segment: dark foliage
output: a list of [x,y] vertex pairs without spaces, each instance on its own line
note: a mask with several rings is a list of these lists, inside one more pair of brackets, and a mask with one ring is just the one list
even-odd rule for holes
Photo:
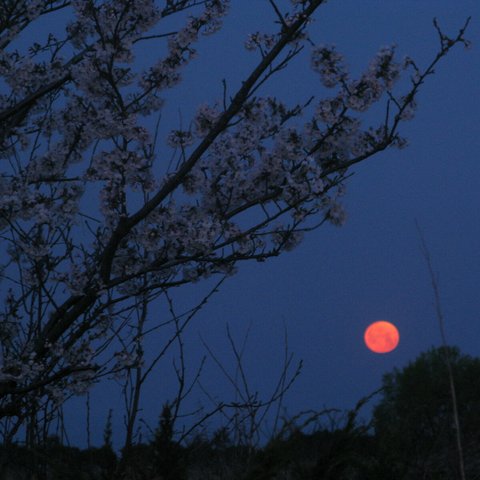
[[74,447],[69,447],[61,444],[56,437],[50,437],[44,446],[32,448],[28,448],[17,445],[0,446],[0,480],[12,479],[19,480],[105,480],[112,478],[117,460],[116,456],[111,448],[105,447],[82,450]]
[[457,399],[467,478],[478,478],[479,470],[478,460],[480,456],[480,359],[461,354],[458,348],[446,347],[432,349],[422,354],[414,361],[401,370],[395,369],[392,373],[385,375],[383,381],[384,389],[383,398],[374,411],[374,425],[383,472],[392,480],[399,479],[405,480],[422,478],[426,480],[449,479],[454,480],[458,478],[458,466],[452,402],[445,356],[449,356],[452,367]]
[[221,427],[209,437],[198,435],[186,444],[179,444],[175,438],[174,416],[169,403],[163,406],[158,425],[149,444],[134,445],[118,459],[110,445],[110,434],[102,448],[82,450],[62,445],[57,437],[49,437],[42,447],[28,448],[14,444],[0,447],[0,480],[121,480],[278,480],[282,479],[297,480],[454,480],[458,479],[451,400],[445,365],[445,354],[450,355],[456,386],[467,475],[469,479],[480,478],[480,391],[477,386],[480,375],[480,359],[461,354],[457,348],[438,348],[424,353],[404,368],[385,375],[383,381],[383,397],[375,409],[373,417],[374,430],[355,421],[362,402],[332,429],[317,428],[309,434],[291,424],[291,433],[271,440],[261,448],[233,444],[229,430]]

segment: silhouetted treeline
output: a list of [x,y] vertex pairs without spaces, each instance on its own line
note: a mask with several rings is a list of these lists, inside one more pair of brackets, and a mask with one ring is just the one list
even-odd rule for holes
[[[33,449],[15,445],[0,447],[0,480],[221,480],[378,480],[408,478],[413,480],[414,476],[398,477],[397,463],[391,461],[392,456],[398,456],[402,452],[394,452],[385,456],[380,440],[375,435],[356,431],[350,432],[339,429],[334,431],[321,430],[308,434],[296,432],[286,439],[271,441],[262,448],[253,449],[249,447],[227,444],[215,444],[212,439],[196,438],[186,446],[176,444],[164,445],[164,449],[160,451],[154,441],[133,446],[126,461],[109,447],[81,449],[60,445],[54,438],[45,446]],[[435,452],[440,462],[436,464],[436,474],[423,477],[433,480],[453,480],[457,477],[447,477],[437,472],[442,462],[451,462],[452,451],[439,451]],[[474,455],[467,459],[468,470],[478,478],[479,473],[478,456]]]
[[186,446],[175,444],[164,444],[162,451],[154,440],[147,444],[139,444],[132,447],[128,459],[119,470],[122,460],[108,447],[85,449],[63,446],[54,438],[45,446],[33,449],[15,445],[0,447],[0,480],[116,480],[120,478],[140,480],[160,480],[243,479],[247,480],[278,479],[328,479],[367,478],[358,475],[366,474],[374,465],[375,439],[367,435],[346,437],[343,431],[322,431],[309,434],[295,432],[288,439],[271,441],[265,447],[254,449],[250,447],[232,445],[227,441],[223,444],[199,436]]
[[430,349],[401,370],[397,369],[383,377],[382,397],[374,409],[371,423],[366,425],[358,421],[358,412],[367,399],[363,399],[343,420],[337,420],[328,430],[319,423],[309,432],[303,427],[287,421],[282,431],[260,448],[233,441],[236,432],[223,427],[209,436],[198,434],[186,442],[180,443],[175,440],[174,418],[168,404],[164,405],[158,426],[148,443],[135,444],[117,454],[111,447],[111,426],[108,420],[103,447],[83,450],[63,445],[57,437],[48,437],[42,445],[29,447],[13,444],[0,445],[0,480],[420,480],[460,480],[456,429],[453,420],[451,399],[445,361],[448,355],[455,381],[462,456],[467,480],[480,479],[480,359],[461,354],[457,348]]

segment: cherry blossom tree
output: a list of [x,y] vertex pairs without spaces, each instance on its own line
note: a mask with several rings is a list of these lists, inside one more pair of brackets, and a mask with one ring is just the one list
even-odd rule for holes
[[[128,335],[128,315],[175,288],[211,277],[234,275],[240,261],[262,261],[298,246],[303,234],[327,222],[340,226],[346,217],[339,201],[351,167],[388,148],[405,146],[406,140],[399,135],[399,126],[414,115],[418,91],[439,62],[455,44],[467,44],[464,35],[467,24],[451,39],[437,27],[441,45],[435,58],[422,70],[411,58],[397,59],[394,47],[382,47],[357,79],[349,73],[344,58],[333,45],[317,44],[309,37],[308,26],[325,0],[268,0],[276,33],[254,32],[245,40],[246,55],[256,55],[259,61],[230,98],[220,87],[218,102],[200,105],[187,128],[172,128],[166,139],[159,139],[158,130],[145,127],[145,120],[162,111],[169,90],[180,84],[182,71],[195,60],[197,43],[218,31],[229,9],[229,0],[2,0],[0,7],[0,75],[3,82],[0,92],[0,230],[5,249],[1,276],[4,302],[0,316],[1,359],[0,372],[0,412],[5,433],[14,434],[28,416],[47,405],[59,405],[70,395],[85,391],[100,376],[130,368],[140,363],[144,316],[136,335]],[[263,95],[270,79],[302,52],[308,52],[312,70],[325,94],[292,106],[273,96]],[[33,41],[25,53],[15,47],[34,24],[40,24],[62,9],[72,14],[61,39],[51,33],[45,41]],[[147,68],[135,70],[135,60],[145,45],[158,45],[159,59]],[[381,100],[386,106],[376,125],[363,126],[362,115]],[[168,163],[156,151],[159,140],[171,151],[174,160]],[[173,17],[179,26],[173,33],[162,25]],[[399,82],[403,70],[407,78]]]

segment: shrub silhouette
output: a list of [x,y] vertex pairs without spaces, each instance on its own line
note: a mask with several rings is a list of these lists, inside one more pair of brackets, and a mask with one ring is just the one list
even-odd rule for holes
[[445,355],[449,355],[456,387],[461,433],[463,440],[467,477],[473,478],[474,469],[478,470],[475,459],[480,457],[480,390],[478,386],[480,375],[480,359],[461,354],[458,348],[454,347],[431,348],[401,370],[396,369],[383,377],[383,398],[374,410],[373,423],[378,444],[380,468],[392,479],[459,479],[456,455],[455,436],[453,413]]
[[184,449],[174,439],[174,419],[172,415],[172,411],[170,406],[167,402],[163,407],[160,417],[159,425],[155,432],[155,435],[152,443],[153,453],[153,458],[154,470],[164,480],[182,480],[186,477]]

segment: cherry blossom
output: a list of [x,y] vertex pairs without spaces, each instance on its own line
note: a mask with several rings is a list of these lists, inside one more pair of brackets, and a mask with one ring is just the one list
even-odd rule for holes
[[[347,219],[341,201],[350,167],[390,147],[404,147],[407,141],[399,134],[400,123],[413,117],[419,90],[438,62],[458,43],[466,44],[463,28],[452,41],[444,40],[432,64],[422,71],[411,58],[398,62],[394,47],[383,47],[358,78],[351,77],[347,60],[331,45],[314,45],[306,29],[323,0],[291,0],[292,9],[287,15],[274,11],[275,33],[253,32],[244,46],[259,60],[255,68],[245,75],[237,92],[228,98],[220,92],[216,102],[201,103],[185,128],[172,123],[167,133],[158,134],[145,120],[162,112],[170,90],[182,83],[182,71],[197,59],[196,44],[219,30],[230,6],[228,0],[208,0],[204,2],[167,1],[141,0],[71,1],[33,0],[16,2],[14,20],[0,29],[0,75],[7,89],[0,93],[0,156],[3,164],[0,179],[0,227],[8,259],[0,273],[6,289],[0,319],[0,416],[16,416],[21,423],[29,413],[29,401],[62,403],[68,396],[84,393],[101,374],[123,372],[141,363],[135,339],[130,338],[122,314],[135,309],[137,297],[214,277],[234,275],[241,261],[261,261],[296,248],[307,231],[327,222],[339,227]],[[312,74],[319,76],[319,91],[326,94],[295,106],[264,93],[269,79],[309,46]],[[35,39],[27,55],[13,48],[16,40],[29,23],[41,22],[56,8],[71,8],[64,38]],[[157,61],[140,71],[134,65],[139,46],[159,44]],[[381,101],[386,109],[375,125],[363,125],[362,114]],[[175,17],[177,29],[166,34],[162,29],[166,17]],[[398,81],[402,73],[413,72],[407,87]],[[164,154],[169,151],[173,159],[167,168]]]

